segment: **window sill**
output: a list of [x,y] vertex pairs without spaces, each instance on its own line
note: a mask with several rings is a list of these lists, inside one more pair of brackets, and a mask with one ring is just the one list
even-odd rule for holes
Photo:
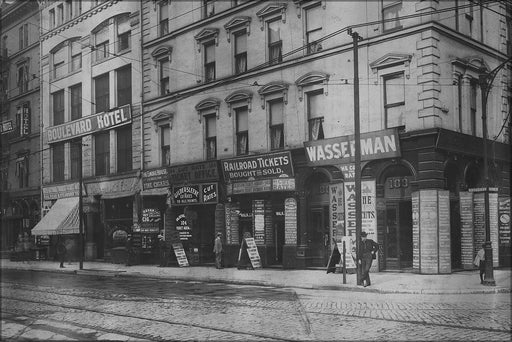
[[127,53],[131,52],[131,47],[129,47],[123,50],[120,50],[115,53],[116,55],[112,57],[115,57],[126,54]]
[[403,29],[403,26],[401,25],[396,27],[388,29],[383,29],[383,33],[392,33]]

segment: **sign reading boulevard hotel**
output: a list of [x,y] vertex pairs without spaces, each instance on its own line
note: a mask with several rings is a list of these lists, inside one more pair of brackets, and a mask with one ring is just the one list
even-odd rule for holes
[[[304,142],[308,164],[311,166],[328,165],[348,163],[353,163],[355,160],[355,144],[354,135],[339,137],[313,141]],[[397,130],[392,129],[378,131],[365,133],[361,133],[361,161],[398,157],[400,156],[400,151],[399,140]]]
[[80,119],[69,122],[59,125],[47,128],[45,133],[49,144],[72,139],[101,131],[110,129],[131,122],[131,114],[130,105],[126,105],[109,112],[104,112],[84,117]]

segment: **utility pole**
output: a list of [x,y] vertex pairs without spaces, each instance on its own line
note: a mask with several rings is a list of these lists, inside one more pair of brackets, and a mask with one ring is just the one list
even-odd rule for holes
[[347,33],[353,37],[353,55],[354,77],[354,133],[355,176],[355,208],[356,216],[355,220],[356,226],[356,252],[357,258],[356,262],[357,274],[357,285],[362,285],[362,266],[359,262],[361,243],[362,219],[361,213],[362,209],[361,198],[361,170],[360,127],[359,88],[358,65],[358,41],[361,39],[357,32],[353,32],[350,28]]
[[80,248],[80,254],[79,269],[83,271],[84,253],[84,231],[82,215],[83,211],[83,202],[82,193],[83,181],[82,160],[83,156],[82,151],[83,153],[82,139],[80,138],[75,143],[79,144],[79,156],[78,160],[79,160],[78,164],[79,171],[78,169],[79,181],[79,207],[78,211],[79,221]]

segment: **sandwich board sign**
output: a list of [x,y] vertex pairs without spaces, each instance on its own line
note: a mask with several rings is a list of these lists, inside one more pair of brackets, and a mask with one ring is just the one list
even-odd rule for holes
[[239,256],[239,260],[238,261],[240,262],[242,255],[243,252],[244,254],[244,250],[246,251],[250,260],[253,269],[260,268],[261,268],[261,261],[256,244],[254,238],[244,238],[242,244],[240,248]]
[[180,267],[185,267],[189,266],[188,260],[182,244],[181,242],[179,243],[172,243],[172,246],[177,259],[178,263]]

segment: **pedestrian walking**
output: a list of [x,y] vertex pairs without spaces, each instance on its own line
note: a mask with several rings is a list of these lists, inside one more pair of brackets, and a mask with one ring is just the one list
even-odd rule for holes
[[60,237],[59,237],[56,248],[57,248],[57,253],[58,259],[60,263],[60,268],[64,268],[64,263],[67,252],[66,246],[65,245],[61,239]]
[[221,238],[222,234],[219,232],[216,237],[215,241],[214,242],[214,247],[213,251],[215,254],[215,264],[217,269],[222,269],[222,251],[223,251],[222,247],[222,243]]
[[361,240],[360,252],[358,256],[358,261],[361,265],[362,271],[362,278],[363,286],[366,287],[371,285],[370,277],[369,274],[373,259],[376,259],[376,254],[380,246],[374,241],[370,239],[367,239],[367,233],[363,231],[361,234]]
[[158,236],[159,242],[159,252],[160,258],[159,267],[167,267],[168,265],[168,258],[167,247],[163,234],[159,234]]
[[474,263],[475,266],[479,267],[480,274],[479,274],[481,282],[481,284],[483,284],[485,271],[485,244],[482,244],[480,250],[478,251],[473,263]]

